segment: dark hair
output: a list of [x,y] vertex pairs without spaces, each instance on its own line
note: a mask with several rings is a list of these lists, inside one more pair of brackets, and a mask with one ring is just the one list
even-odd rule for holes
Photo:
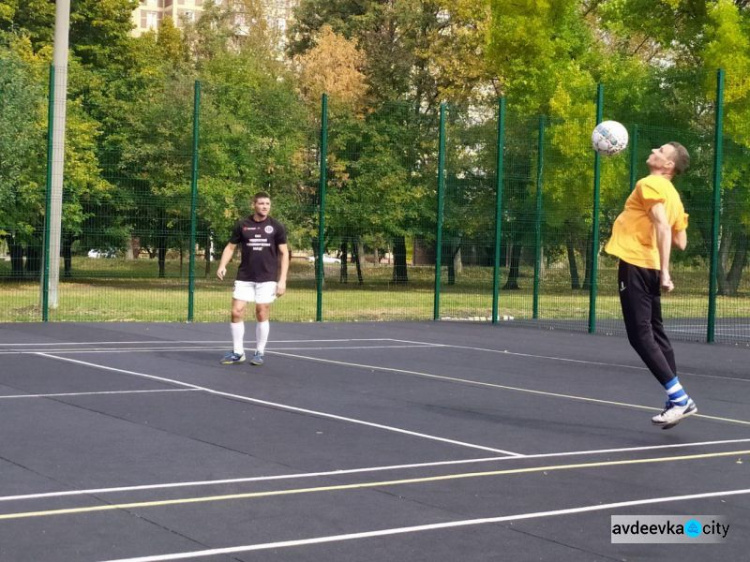
[[674,165],[674,175],[676,176],[685,172],[690,167],[690,156],[686,148],[681,144],[677,142],[669,142],[668,144],[675,148],[675,155],[673,159]]
[[270,199],[270,195],[267,192],[263,191],[259,191],[261,192],[258,192],[254,195],[253,200],[255,202],[259,199],[263,198],[267,198]]

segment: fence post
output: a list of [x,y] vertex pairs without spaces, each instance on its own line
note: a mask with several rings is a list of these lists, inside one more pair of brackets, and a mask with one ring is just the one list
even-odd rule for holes
[[538,142],[537,175],[536,180],[536,202],[535,225],[535,252],[534,269],[533,292],[533,319],[538,319],[539,307],[539,292],[541,261],[541,237],[542,215],[542,195],[544,156],[545,116],[543,116],[539,119]]
[[324,279],[324,266],[323,257],[325,249],[324,232],[325,234],[325,207],[327,179],[328,107],[328,96],[324,93],[321,100],[321,122],[320,145],[320,167],[319,190],[319,214],[318,237],[318,255],[315,263],[316,279],[316,291],[317,295],[316,306],[316,321],[321,323],[323,302],[322,296]]
[[436,255],[435,274],[433,319],[437,321],[440,317],[440,298],[442,255],[442,244],[445,186],[445,179],[444,175],[445,167],[445,129],[446,105],[443,101],[440,106],[439,135],[438,174],[438,186],[436,240]]
[[711,246],[709,280],[709,294],[707,328],[707,342],[712,344],[715,340],[716,304],[717,290],[718,260],[721,198],[721,185],[723,153],[723,114],[724,70],[720,68],[717,72],[717,93],[715,117],[714,171],[713,178],[713,192],[711,236]]
[[493,284],[492,319],[493,324],[498,323],[499,288],[500,290],[499,280],[501,251],[502,229],[502,214],[504,171],[504,153],[505,131],[506,103],[505,97],[499,99],[498,117],[497,140],[496,173],[495,234],[494,243]]
[[[597,293],[598,271],[599,231],[600,193],[601,158],[598,152],[594,150],[594,180],[593,203],[592,220],[591,263],[589,281],[589,308],[588,333],[595,333],[596,329],[596,303]],[[596,125],[602,121],[603,115],[603,84],[599,83],[597,89]]]
[[51,64],[49,76],[48,123],[46,187],[43,256],[44,265],[42,272],[42,318],[43,322],[48,322],[49,316],[49,294],[50,272],[50,253],[51,215],[50,211],[52,202],[52,164],[53,142],[54,102],[55,67]]
[[[201,93],[201,82],[196,80],[194,84],[194,101],[192,143],[191,188],[190,231],[189,262],[189,275],[188,322],[193,322],[194,318],[195,269],[195,255],[197,220],[197,206],[198,190],[197,186],[198,168],[199,126],[200,103]],[[210,251],[207,247],[206,251]]]

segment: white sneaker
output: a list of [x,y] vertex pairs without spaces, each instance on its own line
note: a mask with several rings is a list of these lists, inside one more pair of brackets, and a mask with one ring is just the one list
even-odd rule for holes
[[664,410],[659,415],[652,417],[652,423],[661,426],[662,429],[669,429],[675,426],[685,418],[698,412],[697,407],[693,400],[689,399],[687,404],[683,406],[679,406],[674,404],[670,401],[667,402]]

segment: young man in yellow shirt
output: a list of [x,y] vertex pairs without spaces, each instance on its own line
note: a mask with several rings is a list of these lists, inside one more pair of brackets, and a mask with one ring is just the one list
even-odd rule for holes
[[690,159],[687,150],[678,142],[670,142],[652,151],[646,162],[651,174],[640,180],[626,202],[624,210],[615,221],[611,237],[604,251],[620,258],[618,274],[619,294],[629,342],[665,389],[668,397],[665,409],[659,415],[652,417],[652,422],[664,429],[672,428],[685,418],[697,412],[695,403],[686,392],[677,377],[674,352],[663,326],[660,296],[662,291],[670,292],[675,288],[670,275],[670,255],[672,246],[684,251],[687,244],[686,232],[688,219],[679,195],[671,180],[689,167]]

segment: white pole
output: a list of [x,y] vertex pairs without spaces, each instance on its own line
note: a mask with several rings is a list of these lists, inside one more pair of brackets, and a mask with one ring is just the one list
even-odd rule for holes
[[52,132],[51,195],[51,203],[47,218],[50,222],[49,271],[49,308],[58,308],[58,292],[60,260],[63,180],[65,156],[65,138],[69,36],[70,0],[57,0],[54,43],[53,64],[55,68],[54,102],[54,118]]

